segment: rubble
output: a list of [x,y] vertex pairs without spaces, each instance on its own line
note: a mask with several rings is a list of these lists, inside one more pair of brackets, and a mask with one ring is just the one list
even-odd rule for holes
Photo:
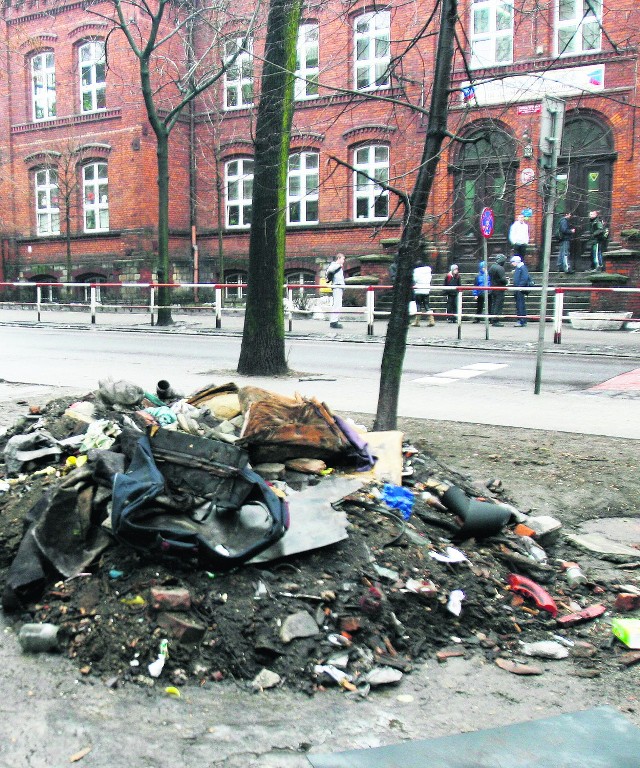
[[[285,686],[313,693],[333,685],[360,696],[402,681],[421,661],[479,654],[513,675],[539,675],[547,671],[522,659],[529,654],[575,666],[577,674],[596,674],[603,664],[632,665],[621,644],[611,644],[611,623],[615,615],[637,611],[635,584],[603,584],[589,577],[568,585],[565,570],[577,557],[557,519],[524,514],[508,501],[508,488],[496,477],[483,485],[461,476],[409,445],[403,449],[400,433],[354,434],[323,404],[230,385],[213,386],[187,398],[175,394],[166,380],[153,394],[128,382],[104,382],[77,404],[58,400],[17,423],[0,441],[6,461],[0,482],[0,569],[5,609],[19,633],[27,625],[54,626],[57,649],[75,661],[81,673],[113,686],[134,683],[170,688],[233,679],[255,692]],[[234,562],[232,569],[205,567],[201,561],[113,538],[114,479],[130,473],[135,442],[148,435],[155,463],[162,472],[155,502],[174,516],[179,503],[205,514],[191,497],[211,496],[211,468],[235,460],[239,471],[269,463],[270,491],[289,507],[289,530],[255,556]],[[48,433],[47,454],[23,456],[18,465],[5,449],[13,438]],[[220,530],[241,549],[249,528],[264,533],[255,511],[246,519],[231,515]],[[17,554],[26,549],[33,559],[28,592],[8,589]],[[214,475],[216,504],[235,492],[225,477]],[[168,421],[164,407],[177,417]]]

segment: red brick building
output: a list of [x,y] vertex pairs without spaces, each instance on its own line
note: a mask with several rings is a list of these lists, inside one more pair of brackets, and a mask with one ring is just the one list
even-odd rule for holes
[[[477,217],[484,206],[494,209],[495,233],[489,243],[490,252],[507,251],[507,230],[517,213],[530,208],[530,265],[535,266],[542,248],[542,202],[539,181],[540,104],[545,94],[558,95],[567,106],[558,170],[558,215],[571,210],[578,233],[572,247],[575,266],[588,267],[587,211],[598,207],[611,225],[612,239],[640,220],[636,178],[640,167],[636,102],[640,6],[636,0],[619,0],[613,8],[598,0],[460,0],[458,38],[467,47],[456,52],[449,124],[466,142],[446,141],[424,227],[425,254],[440,272],[453,260],[472,270],[482,251]],[[142,101],[136,60],[122,34],[111,34],[109,23],[80,3],[45,0],[5,0],[0,27],[0,223],[3,279],[66,281],[69,241],[73,281],[145,281],[157,277],[157,203],[155,139]],[[295,110],[289,169],[286,270],[289,281],[316,281],[324,264],[339,250],[347,255],[348,272],[385,275],[400,233],[401,210],[396,196],[373,178],[410,193],[423,146],[434,62],[433,0],[420,0],[413,4],[308,4],[299,35]],[[174,129],[171,140],[170,247],[174,281],[244,281],[246,274],[251,208],[254,108],[258,88],[262,27],[257,27],[222,80],[200,98]],[[221,29],[220,60],[236,54],[247,30],[238,21]],[[198,45],[210,44],[203,29]]]

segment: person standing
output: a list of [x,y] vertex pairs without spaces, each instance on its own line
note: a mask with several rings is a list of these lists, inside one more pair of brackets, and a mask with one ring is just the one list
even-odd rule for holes
[[514,291],[515,295],[516,310],[517,318],[516,327],[523,327],[527,325],[526,294],[527,293],[524,289],[530,286],[530,277],[527,267],[519,256],[513,256],[510,262],[514,269],[513,276],[513,286],[519,290]]
[[330,313],[330,327],[338,329],[343,327],[340,322],[344,288],[346,284],[343,269],[345,258],[344,254],[339,253],[326,269],[325,275],[332,288],[332,309]]
[[[476,298],[476,316],[473,323],[481,323],[481,318],[485,313],[485,304],[487,291],[476,289],[473,290],[473,294]],[[487,271],[485,268],[485,261],[480,261],[478,267],[478,271],[474,280],[474,285],[483,287],[491,285]]]
[[427,325],[430,327],[435,325],[434,315],[430,308],[430,289],[432,277],[432,268],[421,263],[413,270],[414,295],[418,312],[413,323],[414,326],[420,326],[420,313],[427,313]]
[[[503,288],[508,285],[508,280],[504,266],[506,262],[506,256],[503,254],[497,254],[494,259],[494,263],[489,267],[488,274],[489,283],[492,287]],[[489,295],[489,310],[492,317],[491,324],[498,327],[504,326],[501,320],[505,296],[505,290],[499,290],[497,291],[491,291]]]
[[603,270],[603,252],[608,233],[605,223],[601,216],[599,211],[595,210],[589,213],[590,225],[590,238],[592,266],[591,272],[598,272]]
[[569,259],[570,246],[572,235],[575,234],[575,228],[571,228],[571,213],[565,213],[558,223],[558,237],[560,245],[559,249],[557,267],[558,271],[569,273],[575,272],[570,268]]
[[452,264],[450,269],[445,278],[444,283],[447,294],[446,312],[448,322],[452,323],[456,323],[457,305],[457,295],[456,286],[461,286],[461,278],[459,272],[459,268],[457,264]]
[[520,256],[523,260],[528,249],[530,235],[529,232],[529,226],[524,216],[521,213],[512,224],[509,230],[509,241],[513,248],[513,254]]

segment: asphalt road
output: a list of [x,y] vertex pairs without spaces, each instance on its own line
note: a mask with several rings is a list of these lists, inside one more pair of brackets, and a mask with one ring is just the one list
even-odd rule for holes
[[[11,383],[71,388],[80,392],[95,389],[99,380],[108,376],[130,380],[151,389],[159,379],[167,379],[175,389],[188,394],[204,386],[232,381],[252,384],[288,394],[296,391],[324,400],[335,410],[376,413],[382,343],[366,344],[322,338],[287,338],[288,365],[295,374],[287,378],[242,380],[235,372],[241,340],[238,336],[159,333],[140,330],[4,326],[0,328],[0,378]],[[408,346],[407,352],[398,415],[442,419],[640,438],[640,406],[637,389],[621,383],[620,389],[599,391],[593,387],[640,368],[640,358],[585,355],[545,355],[542,395],[533,395],[535,356],[530,350],[481,349],[428,346]]]

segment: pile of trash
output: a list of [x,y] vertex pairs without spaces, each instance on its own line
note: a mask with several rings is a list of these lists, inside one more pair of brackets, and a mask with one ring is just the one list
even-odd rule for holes
[[498,478],[478,486],[403,442],[401,433],[368,433],[313,398],[285,397],[253,387],[211,386],[186,398],[161,380],[152,393],[130,382],[106,380],[79,402],[57,401],[32,409],[0,438],[0,578],[3,606],[25,651],[61,651],[76,662],[81,673],[114,686],[131,682],[151,686],[161,684],[174,693],[186,684],[211,685],[230,678],[257,691],[283,685],[312,693],[332,684],[361,696],[383,685],[396,684],[423,660],[480,653],[510,673],[532,675],[544,672],[534,658],[571,660],[578,674],[597,675],[603,664],[631,664],[640,660],[639,631],[640,589],[634,584],[594,584],[567,553],[559,520],[523,514],[509,502]]

